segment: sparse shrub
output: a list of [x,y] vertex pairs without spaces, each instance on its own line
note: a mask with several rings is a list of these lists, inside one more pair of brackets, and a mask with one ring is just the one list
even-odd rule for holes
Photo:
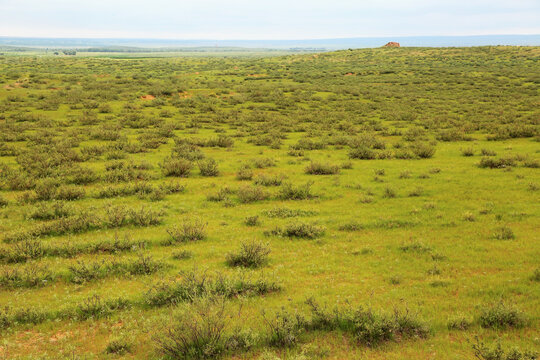
[[474,156],[475,152],[474,148],[470,147],[466,147],[468,148],[462,148],[461,151],[462,156],[469,157]]
[[276,313],[273,319],[267,319],[265,316],[265,321],[269,329],[270,334],[269,337],[269,341],[270,345],[280,348],[286,348],[295,346],[298,342],[306,323],[305,319],[299,313],[293,314],[289,313],[283,308],[280,312]]
[[271,209],[263,211],[263,214],[271,218],[287,218],[303,216],[312,216],[317,214],[316,212],[309,210],[282,208],[275,207]]
[[133,345],[130,341],[125,338],[121,337],[117,337],[109,341],[106,347],[105,352],[109,354],[124,355],[131,352],[132,350]]
[[325,232],[325,228],[321,226],[313,224],[301,222],[288,223],[285,227],[278,227],[268,232],[268,235],[283,236],[289,237],[313,239],[323,236]]
[[129,211],[130,221],[133,225],[138,226],[144,226],[142,227],[157,225],[161,224],[163,220],[162,219],[164,214],[163,211],[145,207],[146,206],[142,206],[138,209],[130,209]]
[[495,156],[497,155],[496,152],[490,149],[483,148],[482,150],[481,148],[481,155],[484,156]]
[[484,328],[500,329],[513,328],[522,328],[528,323],[523,313],[515,308],[504,303],[501,301],[494,306],[483,308],[478,318],[479,324]]
[[178,359],[215,359],[221,356],[226,350],[226,343],[227,317],[225,311],[225,306],[223,300],[217,303],[211,299],[197,300],[193,305],[181,307],[174,318],[174,323],[161,334],[155,338],[158,351],[169,358]]
[[245,218],[244,223],[248,226],[256,226],[260,225],[259,216],[255,215],[253,216],[249,216]]
[[164,176],[188,177],[193,167],[192,162],[183,158],[172,158],[170,157],[165,159],[161,165],[163,172]]
[[494,159],[496,158],[483,157],[478,165],[481,168],[503,168],[510,167],[515,165],[515,160],[511,158],[502,158]]
[[477,221],[476,220],[476,217],[472,212],[468,211],[464,213],[463,213],[462,217],[464,221],[473,222]]
[[191,251],[185,250],[181,250],[176,252],[175,251],[172,255],[172,258],[178,260],[185,260],[190,259],[193,257],[193,253]]
[[197,241],[202,240],[206,238],[206,231],[207,223],[203,222],[202,220],[197,218],[191,219],[184,219],[180,225],[174,225],[168,228],[167,231],[171,238],[169,242],[170,243]]
[[407,179],[411,177],[411,172],[409,170],[405,170],[401,172],[399,176],[400,179]]
[[447,328],[450,330],[468,330],[472,325],[472,320],[469,319],[463,316],[458,316],[448,320],[447,324]]
[[198,165],[200,172],[202,176],[210,177],[214,177],[219,175],[219,171],[217,162],[212,158],[209,158],[198,161]]
[[358,159],[367,160],[376,159],[377,155],[375,151],[367,147],[357,147],[359,148],[354,148],[349,151],[349,158],[352,159]]
[[253,167],[261,169],[276,166],[276,163],[274,159],[265,157],[260,157],[262,158],[258,158],[252,159]]
[[340,167],[336,165],[327,164],[316,162],[311,162],[305,169],[305,173],[307,174],[318,175],[325,175],[338,174],[340,170]]
[[242,203],[248,203],[265,200],[269,198],[270,194],[260,186],[253,186],[247,185],[239,188],[237,192],[238,199]]
[[512,229],[506,226],[502,226],[502,227],[497,228],[493,233],[492,237],[497,240],[511,240],[515,239],[515,235]]
[[37,205],[27,214],[27,218],[37,220],[51,220],[66,217],[72,214],[72,209],[63,202],[57,201],[51,202],[42,202]]
[[268,256],[271,250],[267,244],[260,243],[256,242],[243,242],[241,245],[240,251],[236,253],[228,253],[226,256],[226,261],[229,266],[234,267],[257,268],[266,264],[268,260]]
[[310,181],[304,185],[294,185],[291,183],[283,183],[279,189],[278,198],[285,200],[302,200],[311,199],[315,197],[311,190],[312,183]]
[[396,191],[394,189],[387,186],[384,190],[383,195],[384,198],[395,198],[397,195]]
[[411,197],[419,197],[423,195],[424,191],[425,190],[421,187],[417,187],[415,188],[409,192],[408,196]]
[[342,231],[347,231],[349,232],[362,230],[366,227],[365,226],[357,222],[350,222],[339,226],[339,230]]
[[236,179],[239,180],[245,181],[246,180],[251,180],[253,177],[253,171],[248,164],[243,164],[239,169],[236,174]]
[[490,346],[488,346],[481,342],[477,337],[477,342],[471,347],[473,348],[475,357],[480,360],[536,360],[538,356],[538,353],[534,351],[523,351],[515,347],[510,349],[506,349],[498,342]]
[[411,150],[417,157],[422,158],[430,158],[434,156],[436,150],[434,146],[427,143],[419,142],[418,142],[411,145]]
[[281,185],[286,176],[279,174],[270,175],[268,174],[260,174],[255,177],[254,182],[256,185],[269,186],[277,186]]
[[207,195],[207,199],[208,201],[219,202],[225,201],[229,199],[229,195],[231,195],[234,191],[228,187],[224,187],[220,189],[215,193]]

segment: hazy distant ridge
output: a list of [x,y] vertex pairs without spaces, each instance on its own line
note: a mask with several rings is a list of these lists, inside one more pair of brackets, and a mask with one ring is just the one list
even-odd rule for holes
[[160,39],[91,39],[69,38],[40,38],[0,37],[0,45],[14,46],[73,48],[120,46],[131,47],[230,47],[285,49],[292,48],[316,48],[335,49],[379,47],[390,41],[400,42],[402,46],[417,47],[450,47],[496,45],[507,45],[540,46],[540,34],[538,35],[493,35],[471,36],[439,36],[389,37],[351,38],[331,39],[291,40],[182,40]]

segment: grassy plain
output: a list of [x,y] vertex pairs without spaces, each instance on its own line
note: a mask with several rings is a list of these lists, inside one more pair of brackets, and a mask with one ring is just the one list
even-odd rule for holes
[[[61,56],[0,56],[0,262],[0,356],[10,359],[107,358],[166,359],[167,328],[192,335],[195,323],[225,326],[219,337],[206,336],[177,358],[307,359],[532,359],[540,344],[539,138],[540,102],[540,47],[484,47],[433,49],[413,48],[348,50],[329,53],[256,58],[186,57],[123,59]],[[238,255],[242,244],[256,244],[271,251],[253,266],[233,266],[229,253]],[[339,317],[327,310],[323,322],[305,301],[311,298],[330,309],[337,305]],[[158,304],[157,294],[165,297],[175,285],[185,293]],[[215,287],[209,285],[222,277],[228,277]],[[187,282],[191,273],[198,285]],[[276,341],[283,332],[287,341]]]

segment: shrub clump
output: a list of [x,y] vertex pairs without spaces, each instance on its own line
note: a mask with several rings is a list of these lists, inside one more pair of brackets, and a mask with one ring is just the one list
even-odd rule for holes
[[329,164],[316,162],[311,162],[305,169],[305,173],[307,174],[318,175],[325,175],[338,174],[340,170],[340,167],[336,165]]
[[226,256],[226,261],[229,266],[234,267],[256,268],[260,267],[264,265],[268,262],[268,256],[271,251],[268,245],[261,243],[252,241],[254,242],[243,242],[239,251],[235,253],[228,253]]
[[201,219],[195,218],[193,219],[185,219],[182,223],[178,225],[174,225],[170,227],[166,230],[170,237],[168,244],[176,243],[181,242],[185,242],[196,241],[205,239],[207,235],[206,232],[207,223],[203,222]]
[[301,222],[288,223],[285,227],[277,227],[270,231],[265,233],[268,235],[280,236],[284,236],[292,238],[301,238],[314,239],[323,236],[325,232],[325,227],[313,224]]
[[484,328],[500,329],[513,328],[522,328],[528,323],[523,313],[515,308],[505,304],[502,301],[493,306],[483,309],[478,319],[479,324]]

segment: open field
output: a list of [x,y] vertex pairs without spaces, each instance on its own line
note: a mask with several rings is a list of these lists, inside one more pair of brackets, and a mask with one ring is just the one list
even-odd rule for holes
[[196,359],[200,358],[251,359],[535,359],[540,345],[540,47],[481,47],[436,49],[411,48],[354,50],[275,57],[174,57],[135,59],[59,56],[0,56],[0,359]]

